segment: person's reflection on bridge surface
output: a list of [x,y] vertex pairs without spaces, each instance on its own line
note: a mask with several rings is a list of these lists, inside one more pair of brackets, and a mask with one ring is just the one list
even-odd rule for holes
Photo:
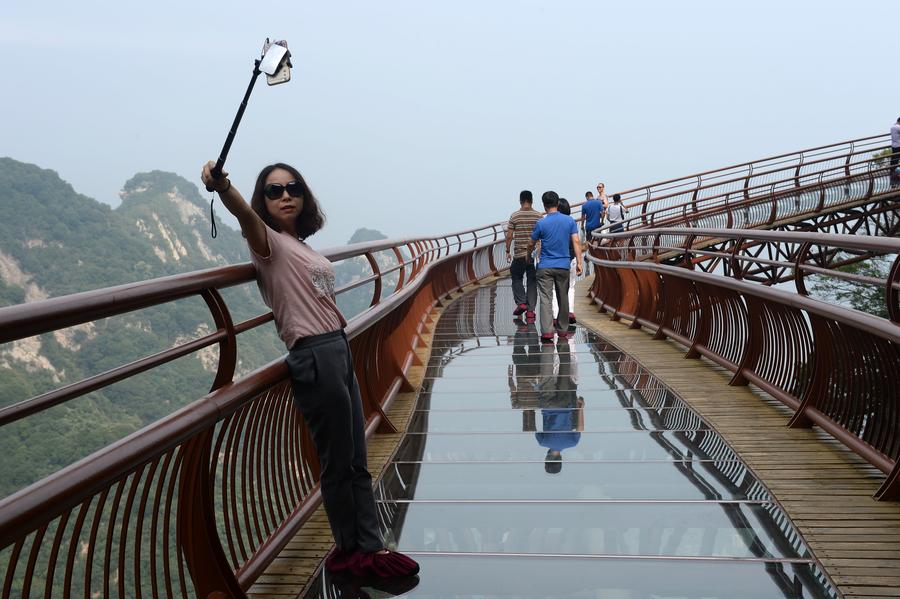
[[535,431],[535,410],[538,405],[536,389],[540,378],[540,354],[541,350],[537,330],[534,323],[519,325],[513,339],[513,363],[509,366],[507,371],[511,405],[512,409],[521,409],[523,421],[522,428],[523,432]]
[[541,347],[540,360],[540,379],[538,385],[538,400],[542,418],[542,430],[535,433],[538,444],[548,449],[545,459],[545,471],[550,474],[560,473],[562,466],[562,451],[575,446],[579,443],[584,426],[584,399],[577,396],[577,361],[572,361],[570,339],[560,339],[556,346],[547,343]]

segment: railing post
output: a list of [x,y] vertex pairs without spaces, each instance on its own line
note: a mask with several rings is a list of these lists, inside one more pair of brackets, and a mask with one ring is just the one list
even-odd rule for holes
[[823,179],[824,173],[819,173],[819,179],[820,191],[818,204],[816,208],[816,213],[821,213],[824,209],[826,194],[826,190]]
[[828,348],[832,347],[829,328],[821,317],[811,314],[809,316],[813,333],[813,347],[810,379],[796,411],[788,423],[789,428],[809,428],[813,425],[806,415],[807,408],[816,406],[818,398],[826,393],[828,379],[827,374],[833,370],[833,361]]
[[854,154],[854,148],[855,150],[854,142],[851,141],[850,146],[850,150],[846,158],[844,170],[845,170],[845,175],[849,177],[850,175],[850,166],[852,158]]
[[748,338],[743,349],[743,353],[733,377],[728,384],[732,386],[745,386],[749,382],[744,375],[745,371],[756,367],[762,351],[761,345],[764,335],[762,322],[763,316],[763,311],[760,306],[760,302],[751,296],[745,296],[748,324],[747,328]]
[[369,307],[377,305],[380,301],[382,289],[382,281],[380,267],[371,252],[366,252],[365,256],[371,267],[373,272],[377,277],[374,281],[373,296]]
[[748,173],[745,178],[744,182],[743,191],[744,199],[749,201],[750,197],[749,196],[749,190],[750,180],[753,174],[753,165],[751,162],[748,166]]
[[804,296],[808,296],[808,291],[805,285],[805,280],[801,265],[806,261],[812,243],[806,242],[799,247],[794,263],[794,280],[797,293]]
[[771,186],[771,191],[770,196],[772,205],[769,218],[767,224],[772,225],[770,224],[774,223],[777,217],[777,210],[778,198],[775,194],[775,185],[774,182]]
[[898,255],[893,264],[886,282],[885,298],[887,310],[889,317],[892,322],[900,324],[900,290],[895,286],[900,285],[900,255]]
[[398,272],[398,281],[394,293],[398,292],[403,287],[405,280],[405,273],[406,269],[405,262],[398,246],[394,246],[393,250],[398,262],[400,268]]
[[795,170],[794,180],[794,184],[795,188],[800,188],[800,172],[804,163],[804,153],[800,151],[800,159],[798,164]]
[[180,466],[177,519],[177,543],[184,558],[198,597],[222,596],[232,599],[241,599],[246,597],[231,569],[220,542],[215,519],[216,510],[211,487],[210,460],[210,451],[214,430],[208,428],[183,445],[184,456]]
[[227,337],[219,343],[219,356],[216,375],[210,389],[212,391],[219,388],[233,380],[237,359],[237,348],[236,335],[233,322],[224,300],[216,289],[209,288],[204,290],[201,294],[210,311],[217,329],[226,331]]

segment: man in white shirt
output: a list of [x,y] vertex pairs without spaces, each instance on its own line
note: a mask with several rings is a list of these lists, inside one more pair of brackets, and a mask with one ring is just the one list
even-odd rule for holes
[[609,230],[610,233],[615,233],[624,231],[622,222],[627,218],[628,211],[622,203],[620,194],[614,194],[613,198],[614,202],[607,210],[607,219],[611,226]]

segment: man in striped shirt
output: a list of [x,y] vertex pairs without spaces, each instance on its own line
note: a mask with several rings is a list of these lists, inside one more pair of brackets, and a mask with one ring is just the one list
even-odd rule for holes
[[[520,209],[514,212],[510,217],[506,232],[506,257],[511,262],[510,269],[513,293],[516,305],[513,315],[517,317],[524,313],[528,322],[535,322],[535,308],[537,300],[537,287],[535,267],[533,258],[528,250],[528,245],[534,225],[541,218],[541,214],[532,208],[533,198],[531,191],[525,190],[520,193]],[[523,285],[523,276],[525,277],[527,285]]]

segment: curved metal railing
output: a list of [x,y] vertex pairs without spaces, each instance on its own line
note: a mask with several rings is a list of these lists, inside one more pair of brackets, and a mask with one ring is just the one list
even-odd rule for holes
[[[217,591],[241,597],[319,504],[319,468],[307,431],[292,405],[288,370],[280,358],[234,381],[238,334],[271,321],[271,312],[234,324],[219,290],[256,279],[252,265],[241,265],[163,278],[0,309],[0,344],[192,296],[204,298],[217,328],[212,333],[0,410],[0,426],[20,420],[208,346],[219,345],[219,359],[211,394],[0,501],[0,570],[3,598],[41,593],[47,596],[207,596]],[[364,405],[368,433],[394,430],[385,413],[398,392],[412,390],[406,374],[415,361],[420,332],[432,307],[450,293],[506,267],[499,224],[439,237],[380,241],[324,251],[332,261],[363,257],[369,262],[373,274],[338,288],[337,295],[371,284],[371,307],[349,321],[347,330]],[[396,263],[386,267],[375,257],[378,252],[393,254]]]
[[[811,233],[682,228],[661,228],[607,236],[605,242],[592,248],[589,260],[598,267],[591,292],[594,301],[616,319],[629,318],[633,327],[648,327],[657,339],[671,338],[687,348],[687,358],[706,357],[735,373],[731,385],[753,383],[795,411],[791,426],[817,425],[888,475],[876,497],[897,498],[900,494],[900,402],[896,389],[900,365],[900,239]],[[811,275],[840,279],[854,284],[877,285],[883,289],[890,321],[808,297],[804,279]],[[895,257],[889,274],[883,279],[847,273],[821,266],[823,258],[841,255],[887,255]],[[798,294],[745,280],[746,273],[769,268],[775,280],[793,280]],[[767,258],[752,249],[763,243],[779,246]],[[696,269],[703,260],[720,265],[717,274]],[[661,256],[669,256],[668,264],[660,263]]]
[[[727,215],[737,208],[742,208],[776,196],[782,197],[797,196],[799,188],[820,185],[832,180],[863,174],[884,159],[873,155],[890,148],[889,135],[877,135],[781,155],[718,169],[620,192],[623,203],[630,211],[630,217],[624,224],[626,229],[641,226],[666,226],[680,224],[692,227],[691,219],[696,219],[700,213],[717,207]],[[732,223],[716,222],[698,223],[694,226],[752,227],[772,223],[767,220],[753,223],[740,224],[740,215],[731,214]],[[815,209],[818,203],[804,199],[800,204],[807,209]]]

